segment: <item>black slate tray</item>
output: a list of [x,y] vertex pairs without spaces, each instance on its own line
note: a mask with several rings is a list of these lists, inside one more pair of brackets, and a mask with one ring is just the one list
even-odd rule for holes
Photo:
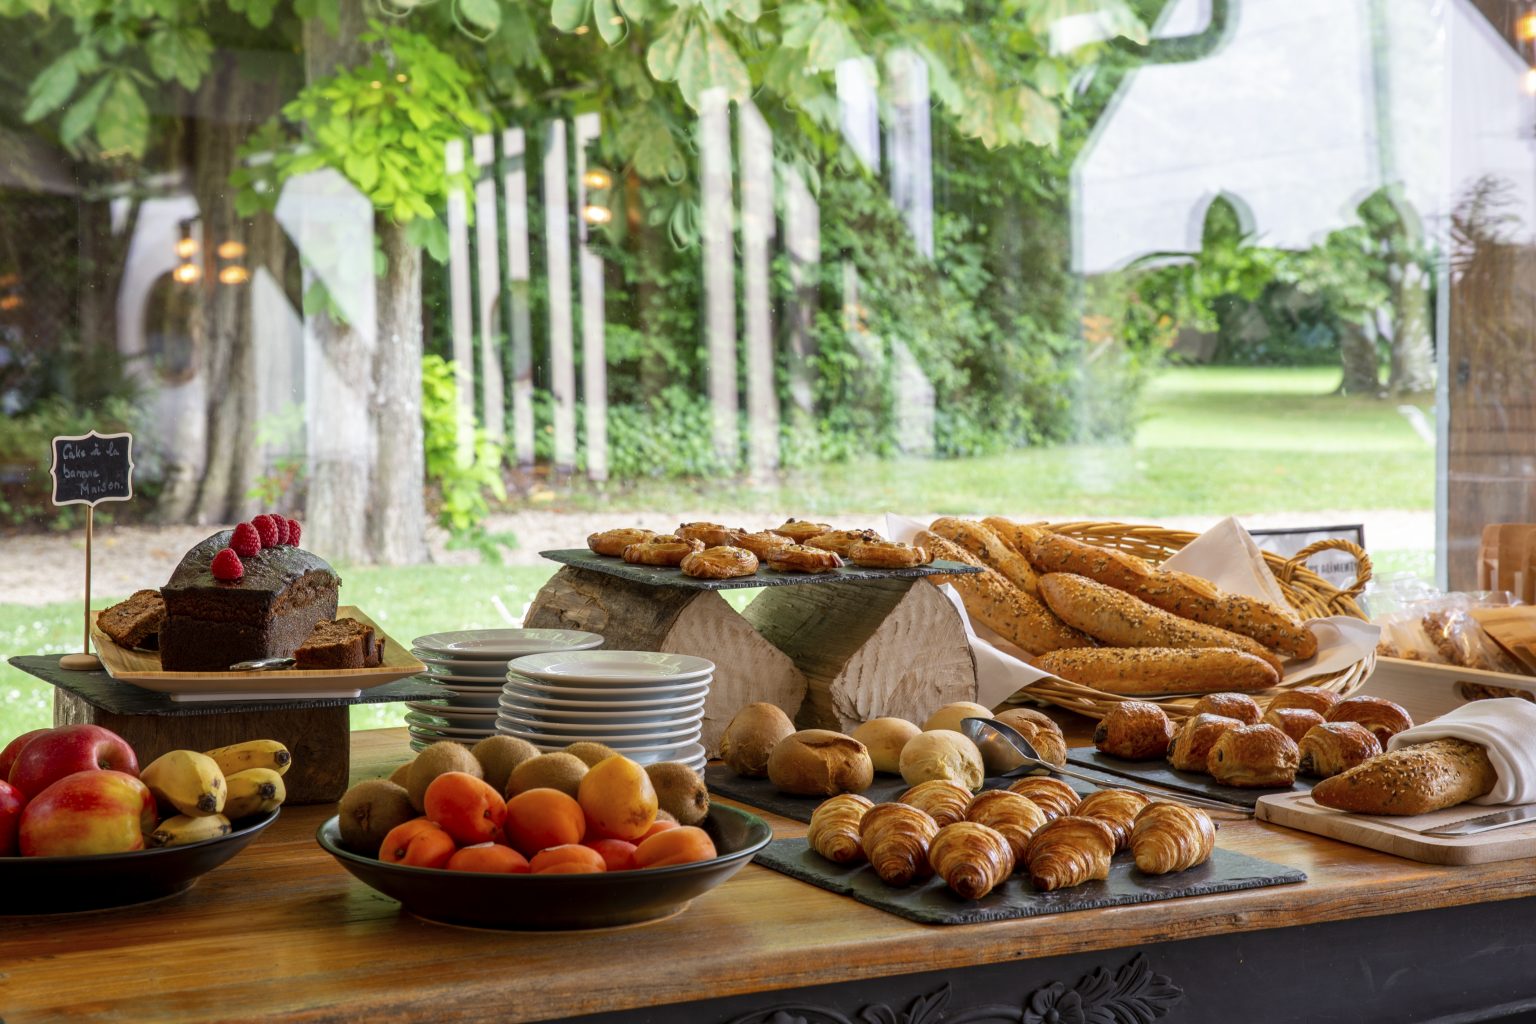
[[679,587],[701,590],[719,590],[901,578],[917,578],[942,574],[959,574],[981,572],[980,568],[965,563],[937,560],[926,566],[902,569],[873,569],[847,565],[842,568],[820,573],[782,573],[762,567],[752,576],[721,580],[698,579],[684,575],[679,568],[629,564],[618,558],[599,555],[586,548],[540,551],[541,556],[566,565],[598,572],[646,585]]
[[11,657],[8,662],[14,667],[71,693],[100,709],[113,714],[182,716],[302,708],[439,699],[454,695],[447,688],[412,677],[364,690],[355,698],[300,698],[251,701],[173,701],[169,695],[151,691],[112,679],[106,671],[79,672],[59,669],[57,655]]
[[1165,760],[1145,761],[1131,761],[1107,755],[1090,746],[1069,749],[1067,759],[1071,765],[1093,769],[1099,773],[1136,780],[1249,808],[1255,807],[1258,799],[1263,796],[1296,792],[1310,792],[1312,782],[1299,778],[1291,787],[1245,788],[1222,785],[1207,775],[1173,770]]
[[1217,847],[1206,864],[1180,873],[1151,877],[1138,871],[1128,853],[1114,858],[1108,879],[1050,892],[1037,892],[1023,875],[1015,875],[983,899],[974,901],[961,900],[937,877],[916,887],[896,888],[885,885],[867,864],[849,867],[835,864],[810,850],[806,839],[787,839],[774,841],[757,855],[754,862],[810,884],[919,923],[949,925],[1013,919],[1202,895],[1307,881],[1305,872]]
[[[710,793],[800,822],[809,822],[814,810],[827,797],[821,796],[799,796],[780,792],[774,784],[765,778],[750,778],[739,776],[722,764],[712,763],[706,766],[705,779]],[[899,776],[877,773],[871,786],[861,794],[876,803],[894,801],[911,786]],[[1091,784],[1068,778],[1063,780],[1082,796],[1095,790]],[[984,781],[984,788],[1005,788],[1016,780],[993,777]],[[1105,785],[1114,785],[1114,776],[1106,777]]]

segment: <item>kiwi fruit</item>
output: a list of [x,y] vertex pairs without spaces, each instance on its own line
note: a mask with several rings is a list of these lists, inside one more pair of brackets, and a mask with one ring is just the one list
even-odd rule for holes
[[656,820],[669,822],[673,824],[680,824],[674,815],[664,809],[659,808],[656,815]]
[[464,772],[478,778],[484,778],[483,769],[467,747],[452,741],[441,741],[424,748],[411,763],[407,776],[406,788],[412,805],[419,811],[423,808],[424,794],[432,781],[442,774],[455,771]]
[[679,762],[660,762],[646,766],[646,772],[656,793],[659,809],[667,811],[682,825],[698,825],[706,817],[710,802],[705,782],[693,769]]
[[581,781],[588,771],[588,766],[578,756],[565,752],[542,754],[521,763],[512,772],[505,791],[509,797],[533,788],[550,788],[559,790],[573,797],[577,795]]
[[494,735],[481,740],[471,748],[471,753],[480,764],[484,772],[484,780],[499,792],[504,792],[512,772],[518,765],[539,755],[539,750],[527,741],[510,736]]
[[589,741],[581,741],[569,745],[565,748],[565,752],[577,757],[589,768],[609,757],[616,756],[618,752],[603,744]]
[[743,707],[733,716],[722,735],[719,748],[721,758],[736,774],[747,777],[766,777],[769,754],[779,742],[796,731],[793,723],[785,712],[774,704],[763,702],[756,702]]
[[360,853],[376,854],[389,832],[394,828],[417,817],[417,811],[411,802],[407,790],[393,781],[378,779],[358,783],[346,791],[339,804],[339,830],[343,846]]
[[407,761],[399,766],[386,778],[390,781],[404,788],[407,784],[408,774],[413,761]]

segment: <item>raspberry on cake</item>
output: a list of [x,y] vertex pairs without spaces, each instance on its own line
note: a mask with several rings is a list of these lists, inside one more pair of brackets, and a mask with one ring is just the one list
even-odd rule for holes
[[242,522],[233,529],[229,547],[242,559],[254,557],[262,548],[260,537],[253,525],[248,522]]
[[257,532],[261,541],[263,548],[270,548],[278,545],[278,528],[270,515],[256,515],[250,522]]

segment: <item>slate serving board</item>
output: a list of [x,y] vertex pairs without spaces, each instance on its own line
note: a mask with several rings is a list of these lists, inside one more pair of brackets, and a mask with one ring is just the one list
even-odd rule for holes
[[[799,822],[809,822],[815,808],[827,798],[823,796],[799,796],[780,792],[774,784],[765,778],[748,778],[737,775],[723,764],[713,763],[706,766],[705,779],[710,793],[740,802]],[[911,786],[899,776],[877,773],[871,786],[861,794],[876,803],[894,801]],[[1063,778],[1080,796],[1093,792],[1096,787],[1086,782]],[[984,781],[984,788],[1005,788],[1016,780],[993,777]],[[1113,785],[1113,777],[1108,777],[1105,785]]]
[[1131,761],[1109,756],[1090,746],[1068,749],[1067,761],[1071,765],[1093,769],[1103,774],[1137,780],[1250,808],[1255,807],[1259,798],[1267,795],[1310,792],[1313,781],[1299,777],[1292,786],[1254,789],[1221,785],[1207,775],[1173,770],[1165,760],[1147,761]]
[[679,568],[629,564],[618,558],[598,555],[586,548],[540,551],[541,556],[566,565],[598,572],[646,585],[679,587],[701,590],[719,590],[904,578],[917,578],[942,574],[980,573],[980,568],[963,563],[939,560],[925,566],[902,569],[873,569],[849,565],[823,573],[784,573],[761,567],[755,575],[724,580],[698,579],[684,575]]
[[1129,854],[1123,853],[1114,859],[1108,879],[1052,892],[1037,892],[1023,875],[1015,875],[983,899],[969,902],[955,895],[936,877],[920,886],[895,888],[885,885],[867,864],[849,867],[832,863],[810,850],[806,839],[785,839],[772,842],[757,855],[754,862],[810,884],[919,923],[949,925],[1015,919],[1295,883],[1307,881],[1305,872],[1217,847],[1206,864],[1178,873],[1153,877],[1139,872]]
[[8,662],[14,667],[71,693],[97,708],[113,714],[183,716],[340,706],[449,698],[453,694],[444,687],[412,677],[364,690],[355,698],[304,698],[251,701],[213,701],[179,702],[166,695],[114,680],[104,671],[79,672],[59,669],[57,655],[11,657]]

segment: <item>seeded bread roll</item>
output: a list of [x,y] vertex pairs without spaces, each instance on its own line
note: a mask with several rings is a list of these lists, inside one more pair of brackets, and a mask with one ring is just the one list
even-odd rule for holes
[[996,570],[1023,592],[1038,597],[1038,577],[1027,559],[1014,550],[986,526],[980,523],[953,517],[942,517],[931,522],[930,531],[964,548],[989,567]]
[[1093,646],[1093,640],[1083,633],[1066,625],[1039,600],[1021,591],[1000,574],[963,548],[929,531],[917,534],[916,543],[940,559],[962,562],[980,567],[982,571],[976,574],[942,575],[930,577],[935,584],[950,583],[959,593],[970,616],[1026,651],[1035,654],[1067,648]]
[[1317,640],[1288,610],[1247,596],[1224,593],[1208,581],[1183,573],[1158,568],[1142,559],[1116,550],[1082,542],[1063,535],[1046,533],[1031,548],[1031,561],[1040,573],[1068,572],[1078,574],[1133,595],[1164,611],[1210,626],[1236,632],[1283,654],[1302,659],[1311,658],[1317,651]]
[[1150,695],[1260,690],[1277,684],[1280,676],[1266,661],[1242,651],[1222,648],[1171,648],[1112,647],[1055,651],[1033,659],[1037,667],[1063,679],[1122,695]]
[[1316,784],[1311,797],[1320,806],[1357,813],[1385,815],[1418,815],[1450,807],[1488,794],[1498,778],[1483,746],[1456,739],[1443,739],[1407,746],[1380,755]]
[[1051,573],[1040,577],[1041,594],[1048,606],[1063,622],[1111,646],[1154,648],[1230,648],[1262,658],[1280,672],[1280,659],[1254,640],[1228,630],[1195,622],[1161,610],[1125,592],[1079,575],[1064,573]]

